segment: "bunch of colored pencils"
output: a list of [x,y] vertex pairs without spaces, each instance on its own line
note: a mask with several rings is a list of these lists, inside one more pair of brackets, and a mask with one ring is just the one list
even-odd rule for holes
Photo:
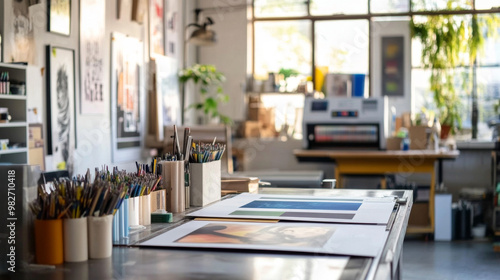
[[220,160],[227,146],[217,143],[208,144],[200,143],[193,143],[190,156],[190,163],[203,163],[215,161]]
[[149,173],[129,173],[113,168],[113,173],[110,173],[106,165],[100,171],[97,167],[94,182],[90,182],[90,173],[88,169],[86,176],[76,176],[72,181],[68,178],[61,178],[48,183],[39,185],[37,199],[30,204],[30,208],[38,219],[79,218],[89,216],[102,216],[115,214],[120,207],[125,198],[146,195],[155,190],[159,185],[162,177]]

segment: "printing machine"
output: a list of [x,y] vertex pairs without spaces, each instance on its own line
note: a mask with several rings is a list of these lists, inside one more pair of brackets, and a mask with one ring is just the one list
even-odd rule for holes
[[386,148],[386,137],[388,133],[387,97],[363,98],[329,97],[322,99],[315,99],[311,97],[305,98],[303,121],[303,149],[360,149],[383,150]]

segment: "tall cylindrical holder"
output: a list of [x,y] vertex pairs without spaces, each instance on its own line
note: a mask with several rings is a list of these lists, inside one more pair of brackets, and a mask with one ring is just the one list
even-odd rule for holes
[[132,197],[128,199],[129,205],[129,226],[138,226],[139,224],[139,197]]
[[87,222],[87,216],[82,218],[68,219],[63,220],[64,247],[64,261],[69,262],[80,262],[88,260],[88,245]]
[[113,215],[106,215],[108,216],[96,217],[88,217],[88,227],[89,249],[89,258],[94,259],[106,258],[111,257],[112,253],[112,227]]
[[53,220],[35,220],[34,229],[35,227],[35,252],[36,262],[39,264],[55,265],[64,263],[63,236],[63,221],[60,219],[55,219]]
[[146,226],[151,224],[151,204],[150,195],[144,195],[140,197],[141,203],[140,202],[141,208],[141,212],[140,210],[142,217],[140,218],[142,221],[142,225]]
[[162,161],[162,177],[166,179],[163,180],[163,186],[166,190],[166,210],[169,212],[176,213],[185,212],[185,194],[184,171],[184,161]]
[[123,216],[122,233],[123,233],[122,237],[127,238],[128,238],[129,234],[129,199],[125,199],[122,204],[121,208],[123,211]]

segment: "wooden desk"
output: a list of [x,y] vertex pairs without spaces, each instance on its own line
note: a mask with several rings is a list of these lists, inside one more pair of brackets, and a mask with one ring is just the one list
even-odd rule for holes
[[[456,159],[459,155],[459,151],[439,152],[428,150],[390,151],[367,151],[357,150],[353,151],[339,150],[294,150],[294,155],[301,161],[333,161],[336,163],[335,174],[336,184],[338,188],[343,188],[342,176],[346,174],[352,175],[371,174],[413,173],[429,173],[431,177],[429,199],[429,215],[430,225],[422,227],[408,227],[408,233],[434,233],[434,197],[436,181],[435,166],[436,160],[439,165],[439,173],[442,173],[441,168],[442,160],[447,159]],[[439,174],[438,183],[441,183],[443,175]]]

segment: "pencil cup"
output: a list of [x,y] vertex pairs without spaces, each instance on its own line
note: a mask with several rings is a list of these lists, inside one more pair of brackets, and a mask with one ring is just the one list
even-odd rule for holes
[[151,224],[151,204],[150,195],[144,195],[140,197],[140,206],[141,204],[140,215],[141,213],[140,219],[142,223],[139,224],[146,226]]
[[113,215],[106,215],[108,216],[96,217],[88,217],[88,228],[89,250],[89,258],[94,259],[106,258],[111,257],[112,253],[112,227]]
[[190,195],[190,201],[192,206],[203,206],[221,199],[221,167],[220,160],[204,163],[190,163],[190,174],[191,178]]
[[129,226],[135,226],[139,225],[139,197],[132,197],[128,199],[129,203]]
[[163,188],[162,190],[158,190],[150,193],[151,201],[151,208],[150,206],[151,213],[153,213],[157,210],[162,209],[162,210],[166,210],[166,192]]
[[69,262],[77,262],[86,261],[88,257],[87,216],[82,218],[68,219],[63,220],[64,247],[64,261]]
[[120,208],[122,212],[123,216],[122,214],[121,233],[122,233],[121,237],[128,238],[129,234],[129,199],[125,199],[123,202],[121,207]]
[[186,207],[185,206],[185,184],[184,165],[184,161],[163,161],[159,163],[162,165],[163,188],[166,189],[166,209],[168,212],[177,213],[184,212]]
[[35,252],[36,262],[39,264],[55,265],[64,263],[63,238],[63,223],[61,219],[56,219],[54,220],[35,220],[34,229],[35,227]]

